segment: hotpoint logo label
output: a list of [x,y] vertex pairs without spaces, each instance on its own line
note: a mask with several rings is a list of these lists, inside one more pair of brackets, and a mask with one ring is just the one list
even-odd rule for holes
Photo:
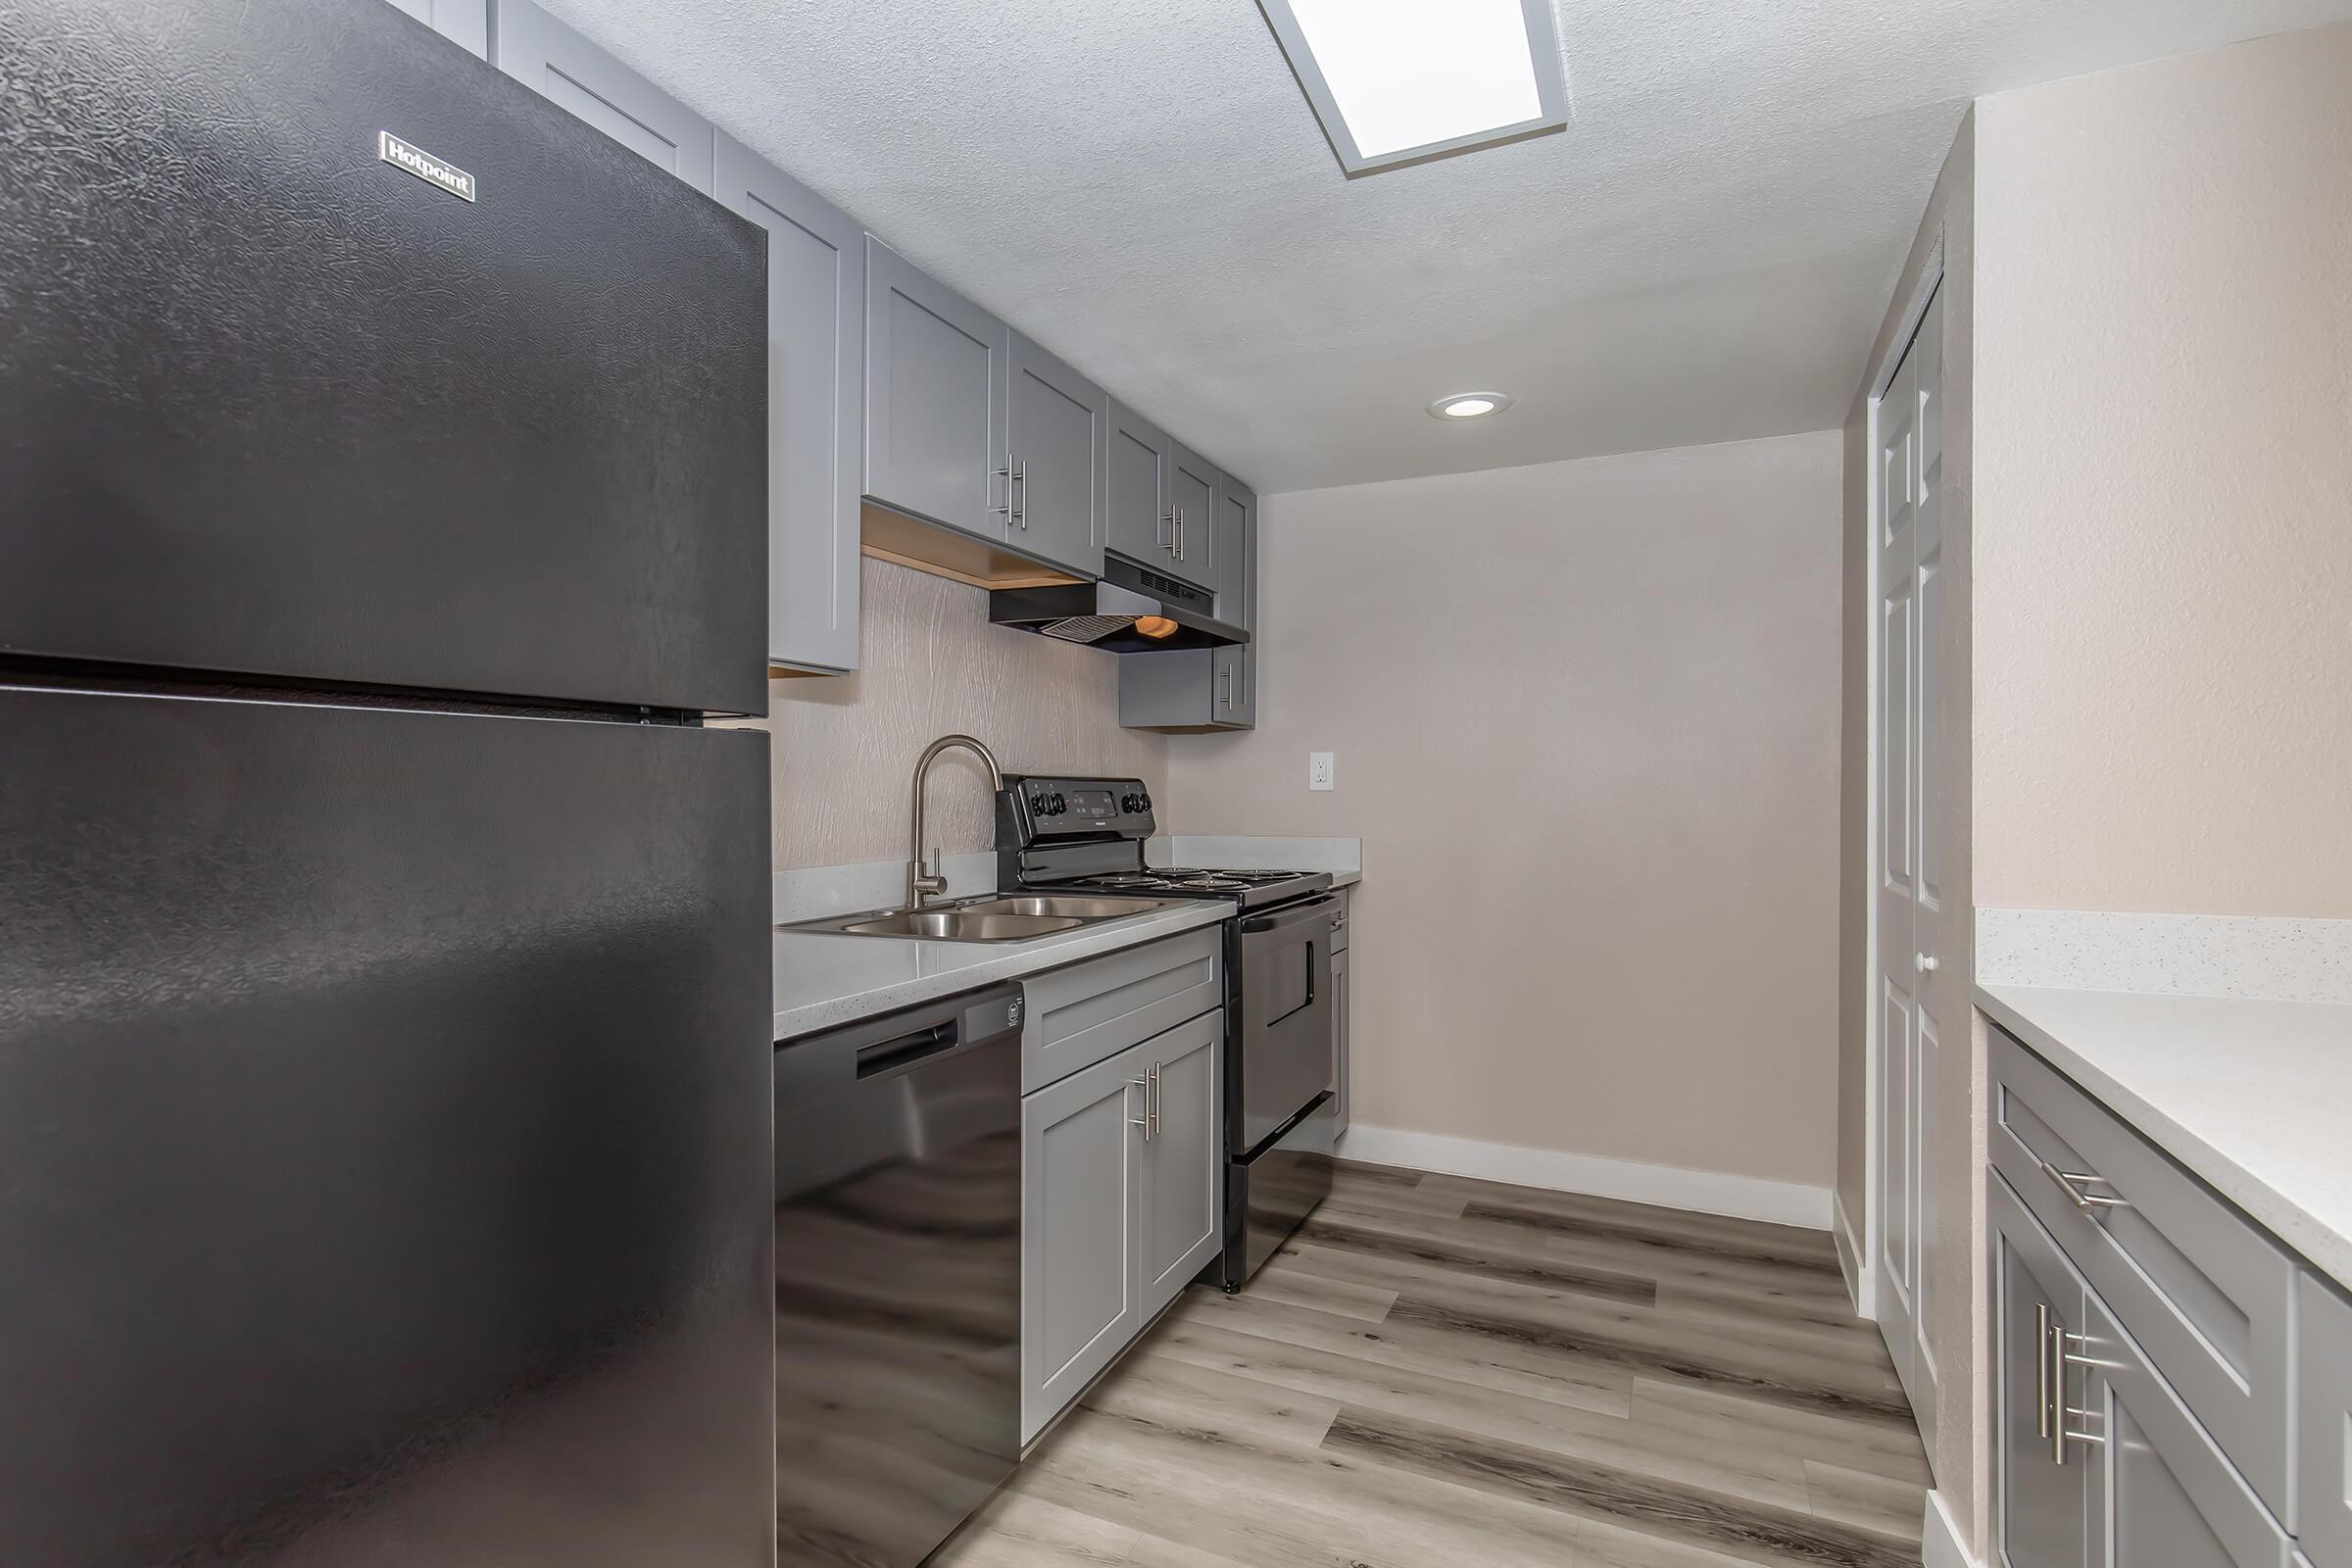
[[388,131],[379,131],[379,157],[381,161],[406,171],[469,203],[476,200],[476,183],[473,175],[406,142]]

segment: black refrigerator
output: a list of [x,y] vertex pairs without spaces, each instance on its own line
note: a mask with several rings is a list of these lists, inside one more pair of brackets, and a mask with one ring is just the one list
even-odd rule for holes
[[0,9],[0,1561],[12,1565],[763,1565],[773,1561],[767,767],[764,736],[703,721],[765,710],[765,247],[760,231],[377,0],[21,0]]

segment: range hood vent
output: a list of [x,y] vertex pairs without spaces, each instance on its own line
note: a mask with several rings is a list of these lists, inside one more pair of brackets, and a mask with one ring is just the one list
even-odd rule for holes
[[1214,595],[1116,557],[1105,557],[1104,579],[1095,583],[996,590],[990,594],[991,622],[1114,653],[1150,652],[1232,646],[1249,643],[1249,633],[1214,617]]

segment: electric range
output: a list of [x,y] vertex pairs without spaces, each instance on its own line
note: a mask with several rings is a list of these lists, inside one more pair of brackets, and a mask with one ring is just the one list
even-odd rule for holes
[[1213,899],[1232,905],[1233,916],[1224,922],[1225,1036],[1223,1062],[1223,1137],[1226,1159],[1224,1249],[1205,1276],[1234,1292],[1260,1266],[1329,1192],[1336,1132],[1334,994],[1330,943],[1344,916],[1328,872],[1151,867],[1144,847],[1155,830],[1153,804],[1142,780],[1009,774],[997,798],[998,881],[1001,892],[1088,892]]

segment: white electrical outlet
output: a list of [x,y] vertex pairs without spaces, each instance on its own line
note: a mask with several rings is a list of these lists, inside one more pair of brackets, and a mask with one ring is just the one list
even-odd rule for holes
[[1329,791],[1333,789],[1334,769],[1333,754],[1318,752],[1309,755],[1309,779],[1308,788],[1312,791]]

